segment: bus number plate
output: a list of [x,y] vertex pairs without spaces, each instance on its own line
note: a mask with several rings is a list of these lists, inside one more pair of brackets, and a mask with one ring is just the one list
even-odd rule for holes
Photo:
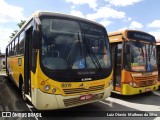
[[147,92],[152,90],[150,88],[146,88],[145,91]]
[[90,94],[86,95],[80,96],[79,100],[81,100],[79,101],[88,100],[92,98],[92,94]]

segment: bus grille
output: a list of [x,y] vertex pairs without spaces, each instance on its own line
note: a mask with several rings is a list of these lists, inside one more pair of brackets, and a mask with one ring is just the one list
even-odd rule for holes
[[74,94],[86,92],[91,92],[99,90],[103,90],[104,88],[104,84],[102,85],[96,86],[92,86],[88,88],[90,89],[81,88],[77,88],[67,89],[63,89],[64,93],[67,94]]
[[152,85],[154,84],[154,80],[149,80],[147,81],[140,81],[140,86],[142,87]]
[[143,77],[145,76],[141,77],[134,77],[134,78],[136,81],[136,83],[137,81],[140,86],[141,87],[143,87],[152,85],[156,84],[154,83],[154,79],[157,80],[158,76],[156,75],[152,75],[154,76],[149,76]]
[[134,77],[135,80],[146,80],[153,79],[157,79],[159,77],[157,75],[153,75],[153,76],[140,77]]
[[97,100],[101,100],[103,97],[104,93],[101,93],[97,94],[93,94],[91,99],[80,101],[82,100],[78,100],[81,98],[78,97],[74,98],[66,99],[62,100],[64,101],[64,104],[66,107],[78,105],[85,103],[89,103],[89,102]]

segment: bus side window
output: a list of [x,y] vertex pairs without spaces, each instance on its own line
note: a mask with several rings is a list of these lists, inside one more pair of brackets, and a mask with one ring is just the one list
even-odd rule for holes
[[25,36],[24,31],[20,34],[19,39],[19,48],[18,53],[20,54],[24,54],[24,40]]
[[12,46],[12,56],[14,56],[15,45],[15,41],[13,39]]
[[8,48],[8,52],[7,50],[8,53],[7,53],[9,57],[9,52],[10,48],[9,50],[9,44],[7,48]]
[[10,56],[12,56],[12,42],[10,45]]
[[15,40],[15,44],[14,55],[17,55],[18,51],[18,36]]

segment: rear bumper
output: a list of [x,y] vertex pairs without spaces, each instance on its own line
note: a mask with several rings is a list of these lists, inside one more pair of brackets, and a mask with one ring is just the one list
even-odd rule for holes
[[133,87],[127,84],[123,84],[122,89],[122,94],[125,95],[131,95],[143,93],[148,92],[150,92],[146,90],[154,91],[157,90],[159,85],[157,84],[150,86],[137,88],[133,88]]

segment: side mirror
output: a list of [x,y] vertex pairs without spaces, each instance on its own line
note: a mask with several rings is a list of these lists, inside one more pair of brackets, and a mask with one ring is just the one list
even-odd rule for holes
[[41,39],[41,35],[39,31],[37,30],[33,30],[32,36],[32,40],[33,48],[35,49],[39,49],[40,39],[41,41],[40,37]]

